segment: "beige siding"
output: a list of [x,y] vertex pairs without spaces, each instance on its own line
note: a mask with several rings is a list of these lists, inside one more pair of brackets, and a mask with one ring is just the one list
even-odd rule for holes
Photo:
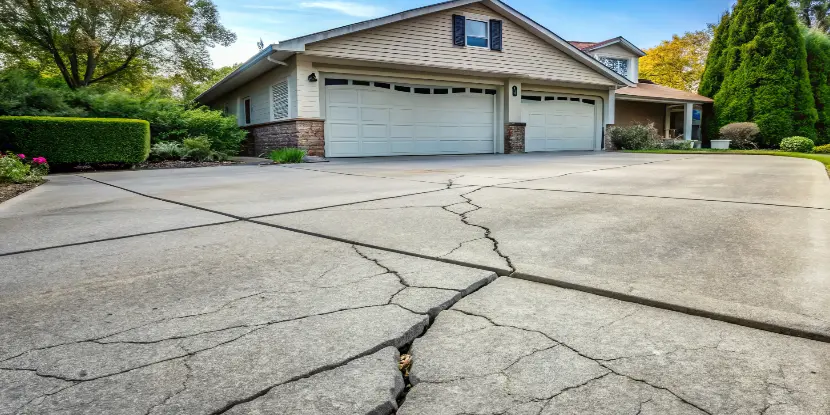
[[271,85],[288,78],[289,94],[289,106],[291,117],[296,117],[297,106],[296,83],[294,73],[295,67],[293,59],[287,62],[289,66],[277,66],[272,70],[265,73],[244,85],[221,97],[212,102],[211,107],[215,109],[222,110],[226,104],[230,114],[236,115],[239,125],[244,125],[244,98],[251,97],[251,124],[257,124],[271,121]]
[[[614,85],[613,81],[574,59],[481,4],[477,3],[459,8],[440,12],[347,35],[307,45],[305,53],[309,55],[389,63],[404,64],[450,69],[481,71],[503,75],[525,76],[545,80],[607,85]],[[461,48],[453,46],[451,29],[453,13],[475,18],[494,18],[503,20],[503,51],[499,52],[481,48]]]
[[296,90],[297,100],[297,117],[306,118],[316,118],[320,117],[319,87],[320,82],[308,82],[308,76],[316,71],[308,57],[301,54],[296,56],[296,74],[297,86]]

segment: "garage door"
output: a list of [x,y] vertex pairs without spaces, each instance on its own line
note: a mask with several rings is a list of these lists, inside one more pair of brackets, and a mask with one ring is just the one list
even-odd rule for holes
[[525,150],[529,152],[536,151],[586,150],[594,150],[598,142],[597,112],[599,107],[596,100],[586,97],[567,95],[522,95],[522,118],[526,123],[526,135]]
[[326,112],[325,147],[327,157],[492,153],[494,148],[494,109],[496,90],[492,89],[461,87],[441,87],[343,79],[326,78]]

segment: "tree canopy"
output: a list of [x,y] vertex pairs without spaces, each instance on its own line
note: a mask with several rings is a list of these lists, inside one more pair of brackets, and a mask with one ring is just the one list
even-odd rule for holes
[[[714,53],[711,72],[707,70],[700,91],[713,97],[717,128],[730,123],[751,121],[757,123],[761,131],[761,145],[775,147],[782,138],[797,135],[814,138],[817,115],[809,81],[805,46],[794,10],[787,0],[739,0],[728,20],[728,30],[717,30],[712,45],[724,45],[722,53]],[[722,70],[722,81],[719,86],[717,81]]]
[[686,32],[683,36],[673,35],[672,40],[664,40],[658,46],[645,50],[646,55],[640,59],[640,77],[648,79],[658,84],[692,92],[697,91],[703,72],[711,38],[711,34],[707,31],[702,30],[693,32]]
[[809,76],[818,117],[816,124],[817,134],[815,144],[821,145],[830,143],[830,37],[825,33],[817,29],[811,29],[804,27],[802,31],[805,38]]
[[802,23],[809,27],[825,32],[830,32],[830,0],[793,0],[791,5],[795,8]]
[[26,62],[48,62],[70,88],[75,89],[118,77],[127,77],[133,72],[181,74],[191,79],[203,79],[208,75],[211,64],[207,49],[217,44],[227,46],[235,41],[235,35],[220,24],[216,6],[209,0],[0,0],[0,51],[5,61]]

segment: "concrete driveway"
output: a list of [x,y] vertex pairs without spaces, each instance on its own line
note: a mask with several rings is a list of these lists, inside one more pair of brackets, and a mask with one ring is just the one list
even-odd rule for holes
[[[574,153],[507,156],[426,157],[343,160],[316,164],[98,173],[62,176],[0,206],[0,413],[207,414],[232,413],[573,414],[830,413],[830,182],[822,165],[808,160],[773,157]],[[400,352],[412,354],[412,367],[405,379],[397,367]]]

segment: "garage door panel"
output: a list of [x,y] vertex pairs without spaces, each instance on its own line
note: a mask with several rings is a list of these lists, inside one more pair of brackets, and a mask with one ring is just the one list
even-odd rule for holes
[[389,123],[389,108],[362,107],[360,110],[360,121],[374,123]]
[[326,141],[326,154],[331,157],[346,156],[370,156],[416,154],[444,154],[489,153],[493,151],[495,115],[493,111],[495,96],[483,94],[419,94],[400,91],[371,86],[338,85],[326,87],[327,107]]
[[389,137],[388,130],[388,126],[384,124],[375,125],[371,124],[363,124],[361,127],[361,134],[362,138],[367,139],[386,139]]
[[356,104],[359,102],[358,91],[354,90],[335,89],[329,91],[328,97],[329,101],[328,100],[329,104]]
[[357,139],[359,136],[359,125],[352,123],[330,123],[326,131],[326,136],[335,139],[347,138],[350,139]]
[[360,147],[358,141],[347,142],[343,142],[334,141],[326,143],[326,147],[333,152],[342,156],[360,156]]
[[329,106],[329,108],[327,116],[329,120],[333,120],[354,121],[358,118],[359,112],[359,107],[338,106]]
[[415,125],[392,125],[390,129],[390,138],[394,139],[399,138],[413,138],[415,135]]

